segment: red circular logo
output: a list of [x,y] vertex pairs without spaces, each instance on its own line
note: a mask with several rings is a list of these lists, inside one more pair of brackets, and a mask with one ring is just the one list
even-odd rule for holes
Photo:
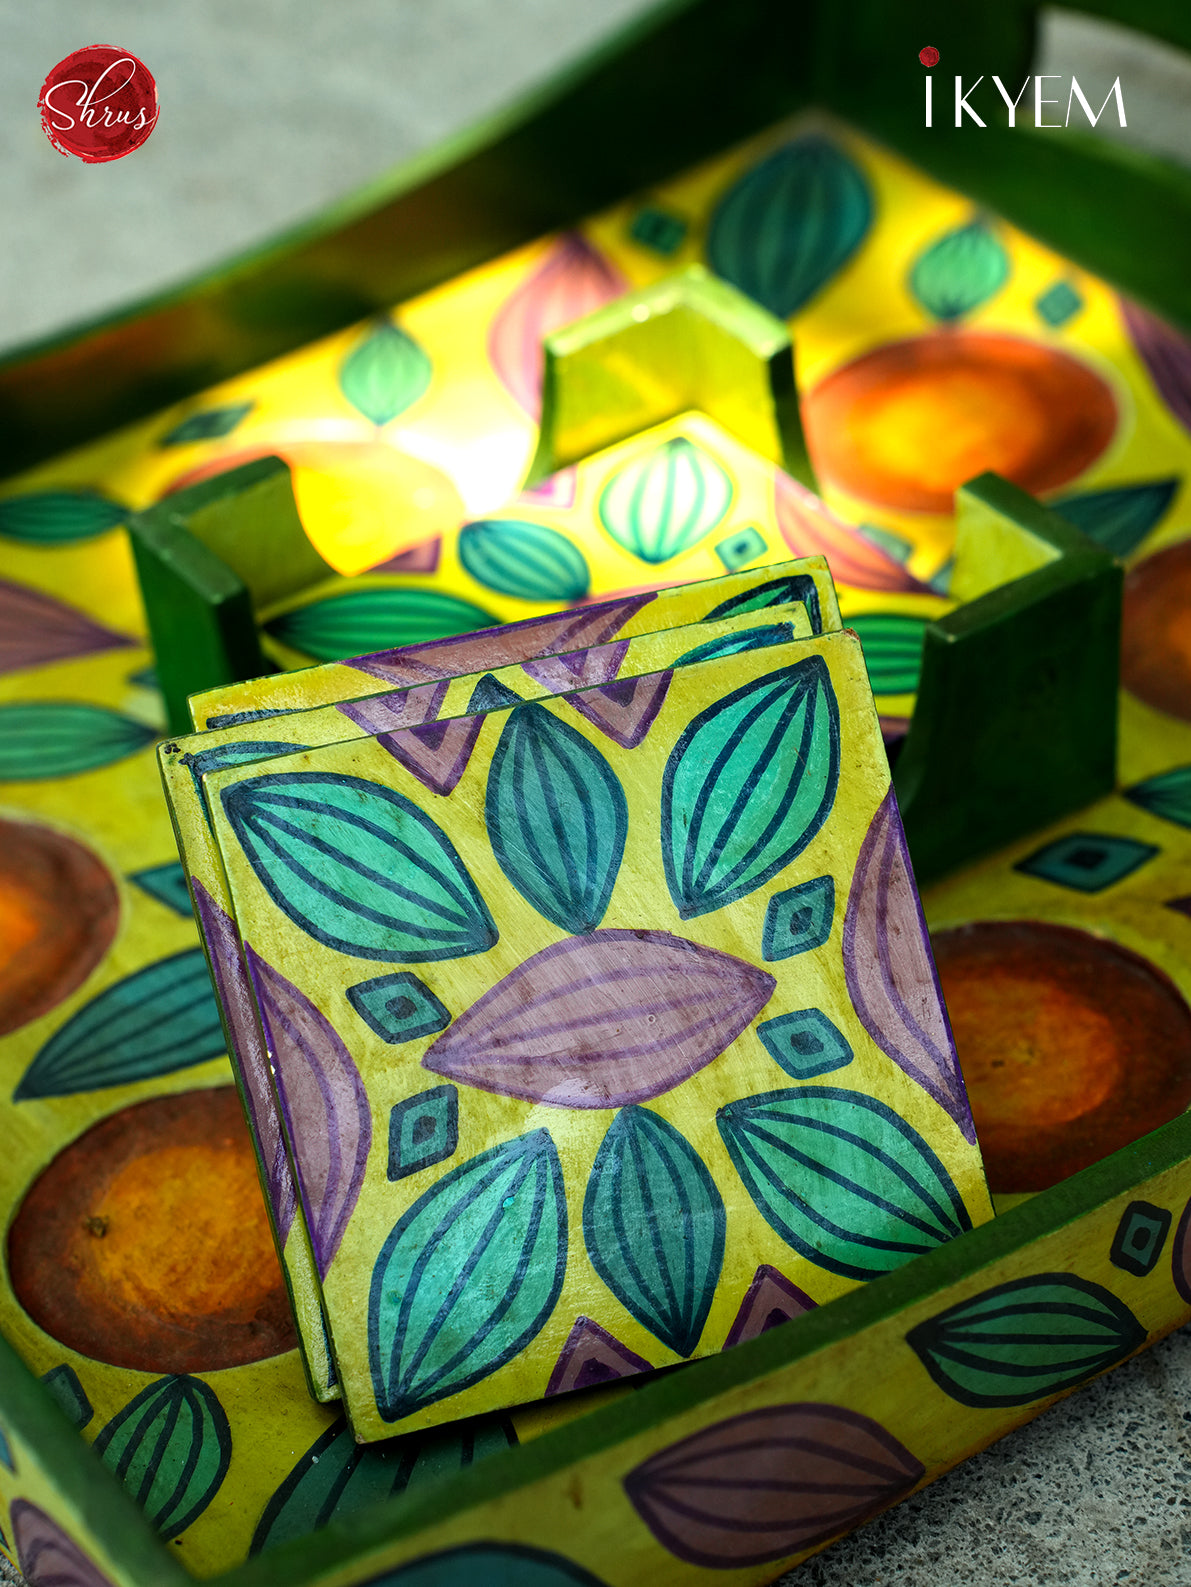
[[933,68],[938,62],[940,58],[940,53],[938,49],[932,46],[926,46],[919,53],[918,57],[922,65],[928,68]]
[[104,45],[92,45],[74,51],[54,67],[43,84],[38,103],[42,126],[50,142],[65,156],[73,155],[90,164],[122,158],[147,141],[159,114],[155,79],[141,61],[127,51]]

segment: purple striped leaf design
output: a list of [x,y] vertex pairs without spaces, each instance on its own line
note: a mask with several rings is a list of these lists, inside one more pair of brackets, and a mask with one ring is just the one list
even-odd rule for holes
[[376,742],[434,793],[445,797],[453,791],[465,771],[483,723],[479,715],[459,717],[442,722],[428,722],[396,732],[378,735]]
[[577,232],[562,235],[539,268],[511,294],[494,317],[489,334],[489,355],[497,374],[516,401],[535,420],[540,413],[543,366],[542,341],[547,335],[593,312],[627,291],[627,285],[620,273]]
[[134,647],[137,641],[98,624],[82,612],[39,591],[13,582],[0,580],[0,674],[113,649]]
[[934,965],[892,786],[877,810],[860,849],[849,896],[844,924],[843,956],[848,992],[862,1024],[879,1047],[907,1074],[930,1094],[958,1124],[966,1140],[975,1144],[976,1133]]
[[669,1091],[714,1060],[746,1029],[774,992],[775,978],[742,960],[663,931],[606,929],[558,942],[527,959],[462,1014],[429,1048],[421,1061],[428,1070],[482,1090],[575,1109],[605,1109],[644,1101]]
[[926,1475],[923,1464],[877,1422],[852,1410],[826,1404],[804,1403],[769,1407],[720,1421],[659,1452],[632,1470],[624,1480],[626,1495],[658,1543],[685,1562],[713,1569],[736,1569],[780,1559],[809,1548],[867,1519],[908,1493]]
[[338,702],[336,708],[369,735],[399,730],[433,721],[437,718],[449,686],[447,681],[443,680],[352,701]]
[[1186,429],[1191,430],[1191,340],[1137,304],[1122,298],[1120,304],[1123,317],[1133,343],[1157,388],[1170,410]]
[[252,988],[241,954],[238,936],[233,922],[195,877],[190,879],[209,966],[224,1019],[225,1031],[242,1083],[279,1242],[283,1246],[291,1228],[296,1205],[296,1192],[272,1094],[268,1059],[253,1010]]
[[628,641],[618,641],[593,648],[530,660],[523,663],[523,670],[533,679],[555,694],[610,683],[616,678],[627,654]]
[[245,952],[275,1073],[278,1097],[290,1138],[309,1233],[320,1277],[325,1277],[359,1195],[371,1141],[371,1118],[366,1091],[352,1058],[329,1022],[306,997],[245,943]]
[[648,676],[624,679],[601,687],[590,689],[568,696],[567,703],[599,730],[623,748],[630,749],[637,747],[647,735],[665,700],[673,674],[666,671]]
[[22,1573],[34,1587],[115,1587],[111,1580],[45,1512],[25,1499],[13,1499],[10,1516],[17,1562]]

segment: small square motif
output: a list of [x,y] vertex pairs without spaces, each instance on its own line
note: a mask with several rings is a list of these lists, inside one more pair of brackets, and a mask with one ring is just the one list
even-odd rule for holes
[[1161,851],[1155,846],[1112,834],[1072,833],[1044,846],[1013,867],[1020,872],[1085,893],[1098,892],[1122,880]]
[[458,1104],[456,1087],[448,1084],[429,1089],[394,1106],[390,1113],[388,1178],[394,1182],[451,1157],[456,1150],[458,1141]]
[[450,1023],[451,1015],[439,998],[412,972],[397,972],[351,986],[346,994],[354,1009],[376,1034],[389,1043],[400,1043],[440,1031]]
[[688,227],[685,221],[671,212],[652,206],[646,206],[636,213],[628,231],[634,241],[664,256],[670,256],[680,247],[687,233]]
[[766,912],[762,938],[762,959],[771,962],[780,961],[822,945],[830,934],[834,914],[835,892],[834,881],[831,876],[822,876],[774,895],[771,899]]
[[853,1059],[852,1047],[831,1020],[818,1009],[811,1008],[792,1013],[764,1022],[757,1027],[758,1036],[774,1061],[787,1073],[798,1079],[808,1079],[841,1068]]
[[1035,310],[1044,321],[1053,328],[1058,328],[1069,320],[1083,308],[1084,300],[1069,282],[1060,280],[1039,295],[1034,304]]
[[752,527],[746,528],[719,542],[715,547],[715,551],[728,572],[734,572],[760,556],[767,550],[767,543],[758,530]]
[[1135,1201],[1126,1208],[1115,1234],[1110,1252],[1110,1259],[1113,1265],[1138,1277],[1145,1277],[1153,1270],[1161,1253],[1172,1219],[1172,1212],[1143,1201]]

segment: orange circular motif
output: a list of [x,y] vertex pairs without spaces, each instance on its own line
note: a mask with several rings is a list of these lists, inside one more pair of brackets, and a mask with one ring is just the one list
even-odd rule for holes
[[95,1125],[65,1149],[36,1180],[20,1207],[9,1234],[9,1266],[16,1297],[39,1326],[68,1347],[113,1365],[160,1373],[216,1370],[276,1355],[296,1345],[284,1284],[269,1228],[251,1144],[235,1090],[227,1087],[158,1098],[130,1106]]
[[1147,961],[1115,944],[1074,929],[1031,921],[977,923],[933,934],[932,943],[991,1188],[995,1194],[1043,1190],[1174,1118],[1191,1104],[1191,1011],[1173,983]]
[[1052,347],[1006,335],[942,332],[880,347],[833,372],[810,393],[802,406],[809,447],[817,468],[836,485],[866,501],[893,508],[949,514],[956,488],[984,470],[993,470],[1034,493],[1053,490],[1079,475],[1103,452],[1115,432],[1118,415],[1113,395],[1102,378],[1082,363]]
[[1191,539],[1156,553],[1134,568],[1126,578],[1122,640],[1122,682],[1125,688],[1151,706],[1185,720],[1191,720]]
[[120,905],[114,881],[100,861],[79,842],[52,829],[31,822],[0,820],[0,1034],[5,1034],[46,1013],[82,984],[106,953],[115,936]]

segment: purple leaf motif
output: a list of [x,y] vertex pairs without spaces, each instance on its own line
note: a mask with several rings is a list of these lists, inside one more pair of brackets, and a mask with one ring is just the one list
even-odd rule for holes
[[320,1277],[325,1277],[359,1195],[371,1140],[371,1119],[366,1091],[355,1065],[334,1028],[303,994],[245,943],[245,951],[272,1060],[279,1099],[291,1141],[307,1224]]
[[354,658],[343,664],[395,685],[406,685],[490,670],[605,643],[616,635],[629,620],[656,598],[653,590],[634,595],[490,629]]
[[620,1107],[663,1095],[714,1060],[746,1029],[774,992],[775,978],[742,960],[663,931],[607,928],[552,944],[521,964],[462,1014],[425,1052],[422,1067],[478,1089],[562,1107],[593,1110]]
[[38,591],[16,583],[0,580],[0,674],[111,649],[135,647],[137,641],[101,626],[82,612]]
[[241,954],[238,936],[231,918],[214,901],[196,878],[190,879],[208,960],[225,1023],[225,1027],[251,1117],[252,1129],[262,1161],[279,1244],[283,1246],[291,1228],[296,1204],[296,1193],[273,1099],[268,1062],[253,1009],[252,989]]
[[1122,298],[1120,304],[1124,320],[1133,342],[1159,392],[1171,411],[1184,427],[1191,431],[1191,340],[1139,305]]
[[862,1024],[881,1049],[947,1111],[970,1143],[976,1143],[975,1129],[939,986],[892,787],[878,808],[861,847],[848,900],[843,937],[843,957],[848,991]]
[[627,288],[623,277],[578,233],[563,234],[536,272],[518,287],[497,312],[489,332],[489,355],[497,374],[516,401],[533,419],[539,416],[543,367],[542,341],[547,335],[589,314],[622,294]]
[[101,1571],[44,1511],[23,1499],[15,1499],[11,1505],[10,1515],[15,1549],[21,1573],[36,1587],[114,1587],[111,1578]]
[[394,731],[434,721],[437,717],[448,689],[448,683],[444,680],[351,701],[338,702],[336,708],[369,735]]
[[664,1449],[632,1470],[624,1480],[626,1495],[656,1540],[681,1560],[713,1569],[736,1569],[776,1560],[807,1548],[865,1520],[907,1493],[926,1475],[923,1464],[877,1422],[857,1412],[826,1404],[803,1403],[769,1407],[726,1419]]

